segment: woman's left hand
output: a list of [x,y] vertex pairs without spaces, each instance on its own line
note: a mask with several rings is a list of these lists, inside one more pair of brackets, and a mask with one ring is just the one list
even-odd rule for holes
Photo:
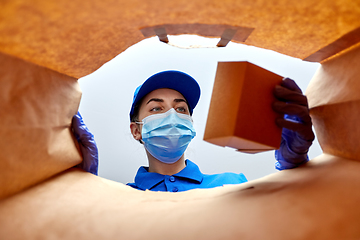
[[308,161],[307,153],[315,137],[312,128],[312,123],[309,111],[307,97],[303,95],[302,91],[295,82],[289,78],[284,78],[281,84],[275,87],[274,94],[277,100],[273,104],[273,110],[278,113],[284,114],[284,117],[276,119],[276,123],[278,126],[283,128],[282,135],[281,145],[279,149],[275,151],[275,157],[278,162],[276,164],[276,168],[279,170],[294,168]]

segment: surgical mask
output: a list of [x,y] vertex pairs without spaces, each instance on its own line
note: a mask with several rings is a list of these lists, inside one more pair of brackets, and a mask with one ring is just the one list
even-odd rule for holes
[[143,119],[139,124],[143,124],[142,131],[142,138],[145,147],[150,154],[161,162],[169,164],[174,163],[179,160],[181,156],[182,156],[191,140],[195,137],[196,133],[193,127],[191,117],[185,114],[177,113],[173,108],[165,113],[151,115]]

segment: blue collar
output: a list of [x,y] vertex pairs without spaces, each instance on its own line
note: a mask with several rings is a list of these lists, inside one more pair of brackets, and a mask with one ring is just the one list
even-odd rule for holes
[[[157,173],[152,172],[148,172],[148,167],[142,167],[144,166],[140,167],[137,173],[135,178],[135,182],[136,186],[143,190],[148,189],[150,189],[161,182],[164,181],[165,175],[164,175]],[[174,176],[190,180],[199,183],[201,183],[203,179],[203,175],[197,165],[189,160],[185,160],[186,167],[178,173],[173,175]]]

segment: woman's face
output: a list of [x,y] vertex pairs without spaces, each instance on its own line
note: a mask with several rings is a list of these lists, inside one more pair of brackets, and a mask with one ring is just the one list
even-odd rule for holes
[[158,89],[151,92],[145,96],[140,107],[139,112],[139,121],[142,121],[146,117],[153,114],[164,113],[173,108],[179,113],[190,115],[189,109],[185,99],[181,93],[172,89],[162,88],[163,89]]

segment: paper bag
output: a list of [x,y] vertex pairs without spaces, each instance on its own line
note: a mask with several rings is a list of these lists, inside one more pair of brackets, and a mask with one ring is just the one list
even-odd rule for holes
[[80,154],[75,146],[70,127],[72,117],[77,111],[81,95],[79,87],[76,79],[36,65],[24,61],[4,54],[0,54],[0,162],[0,199],[15,193],[46,179],[81,162]]
[[350,159],[360,160],[360,147],[359,149],[360,133],[359,123],[360,115],[360,68],[358,67],[360,58],[360,44],[350,49],[346,52],[334,58],[323,63],[314,76],[309,85],[306,91],[308,99],[310,111],[317,137],[324,153],[326,153]]

